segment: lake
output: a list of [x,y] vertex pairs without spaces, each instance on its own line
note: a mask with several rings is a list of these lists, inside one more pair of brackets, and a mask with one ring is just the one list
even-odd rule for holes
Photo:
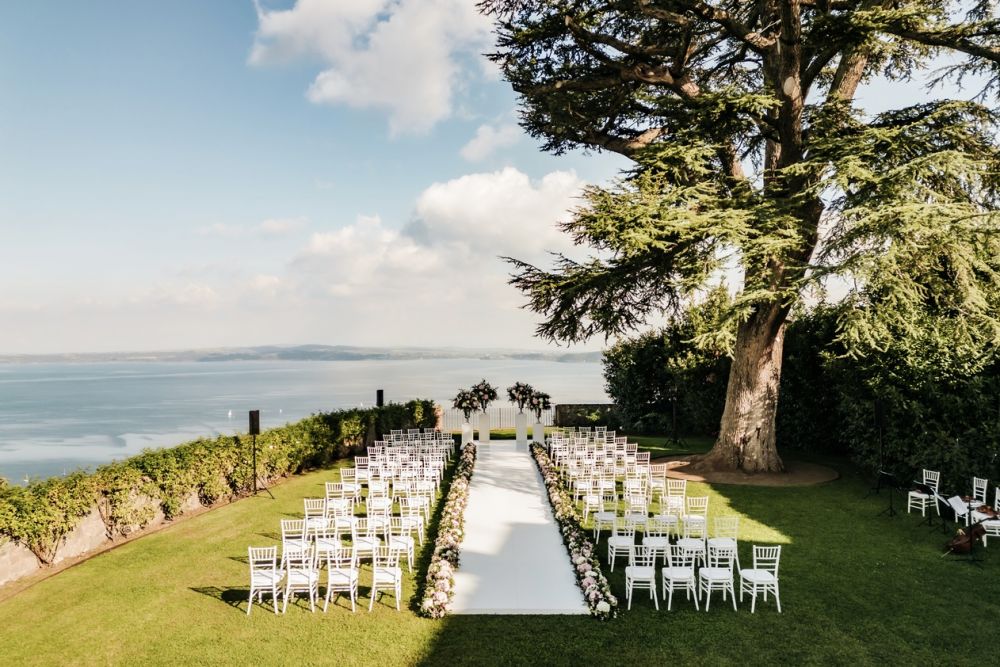
[[601,364],[525,360],[429,359],[397,361],[274,361],[70,363],[0,364],[0,475],[16,483],[27,477],[45,477],[125,458],[146,448],[169,446],[199,437],[246,431],[247,410],[260,409],[263,428],[294,421],[315,412],[355,406],[373,405],[377,388],[384,388],[386,400],[402,402],[414,398],[431,398],[448,407],[455,392],[484,378],[500,388],[501,398],[505,398],[505,388],[519,380],[551,394],[554,403],[607,403]]

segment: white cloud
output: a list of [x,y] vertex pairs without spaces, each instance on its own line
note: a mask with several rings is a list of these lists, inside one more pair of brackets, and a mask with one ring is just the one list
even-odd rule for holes
[[278,276],[262,274],[255,275],[250,283],[251,289],[261,294],[272,296],[276,295],[282,285],[282,279]]
[[460,241],[484,256],[510,255],[535,259],[547,251],[570,251],[572,247],[569,237],[557,228],[558,223],[569,218],[571,210],[580,204],[578,198],[585,184],[573,171],[556,171],[548,174],[536,183],[532,183],[528,176],[515,168],[509,167],[496,172],[470,174],[447,182],[430,185],[419,197],[416,206],[417,217],[426,229],[430,240]]
[[[310,233],[298,237],[298,247],[282,257],[279,243],[266,263],[247,253],[217,264],[187,264],[169,271],[160,270],[146,281],[114,282],[95,290],[79,287],[74,295],[59,285],[50,296],[36,290],[30,298],[10,301],[17,290],[0,290],[0,314],[18,320],[19,326],[0,338],[9,351],[155,349],[274,343],[529,347],[540,344],[531,337],[537,318],[522,307],[525,297],[507,283],[510,266],[497,257],[506,254],[535,263],[547,263],[546,250],[571,251],[570,241],[555,225],[580,203],[577,198],[584,184],[573,172],[555,171],[535,181],[513,167],[493,172],[475,173],[430,185],[413,202],[411,223],[402,227],[373,215],[361,215],[342,227],[312,225]],[[239,227],[239,233],[252,234],[262,223]],[[60,322],[76,322],[70,337]],[[229,233],[234,230],[224,226],[215,231]]]
[[255,227],[256,231],[262,234],[269,235],[281,235],[293,232],[305,227],[308,223],[308,219],[303,216],[291,218],[272,218],[264,220]]
[[244,228],[239,225],[233,225],[222,223],[216,223],[198,228],[197,233],[202,236],[208,236],[230,238],[241,236],[244,232]]
[[152,288],[141,291],[132,295],[129,300],[132,304],[146,304],[150,303],[173,306],[196,307],[208,307],[217,303],[221,297],[215,288],[207,284],[189,283],[181,284],[167,283],[154,285]]
[[500,344],[505,340],[527,344],[534,326],[533,316],[520,308],[524,297],[507,284],[510,267],[497,256],[507,254],[531,261],[547,262],[546,250],[568,251],[571,241],[555,227],[575,205],[584,183],[572,172],[552,172],[536,183],[514,168],[494,172],[473,174],[429,186],[416,201],[413,222],[402,230],[389,227],[377,216],[359,216],[352,225],[313,234],[289,267],[289,279],[313,304],[328,303],[326,308],[316,305],[314,309],[335,312],[341,321],[352,323],[356,333],[363,330],[365,340],[418,344]]
[[258,28],[249,60],[254,66],[317,56],[326,68],[317,75],[306,94],[316,104],[342,105],[359,109],[379,109],[388,112],[391,133],[422,133],[453,113],[455,90],[462,85],[462,76],[483,76],[482,68],[466,66],[468,59],[475,58],[490,44],[491,21],[479,13],[471,0],[299,0],[288,10],[268,10],[257,4]]
[[255,225],[248,225],[216,223],[196,229],[197,234],[204,236],[227,238],[236,238],[250,236],[278,236],[290,234],[303,228],[310,223],[307,217],[301,216],[285,218],[268,218]]
[[485,124],[478,128],[474,137],[461,148],[460,153],[463,158],[471,162],[478,162],[484,160],[498,150],[512,145],[518,142],[521,136],[521,130],[514,124],[493,125]]

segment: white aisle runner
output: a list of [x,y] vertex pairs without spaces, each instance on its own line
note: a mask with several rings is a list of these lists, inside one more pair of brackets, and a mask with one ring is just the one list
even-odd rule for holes
[[589,614],[575,579],[566,549],[552,514],[546,491],[534,460],[525,448],[518,448],[515,442],[502,440],[479,446],[465,516],[465,535],[461,548],[459,569],[456,574],[453,614]]

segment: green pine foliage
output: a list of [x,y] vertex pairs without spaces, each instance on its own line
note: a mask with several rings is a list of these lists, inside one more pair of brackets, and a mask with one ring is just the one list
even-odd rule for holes
[[[587,189],[583,203],[563,228],[590,258],[557,257],[553,267],[537,267],[515,259],[512,283],[526,295],[529,308],[542,316],[537,335],[560,342],[629,335],[662,316],[675,319],[729,273],[735,294],[714,328],[684,332],[695,340],[728,335],[737,367],[754,368],[781,345],[785,323],[828,288],[844,292],[827,345],[867,369],[880,360],[905,359],[904,368],[930,381],[960,383],[988,368],[1000,338],[1000,135],[993,104],[1000,89],[1000,25],[997,2],[956,0],[772,2],[763,0],[484,0],[480,7],[496,20],[497,48],[491,56],[519,96],[522,127],[554,154],[577,148],[620,153],[634,164],[615,184]],[[932,86],[924,103],[869,114],[855,101],[859,88],[874,83],[889,93],[904,82],[929,76],[937,83],[978,83],[975,89],[950,98]],[[737,406],[723,429],[717,460],[739,465],[736,443],[753,441],[753,464],[775,465],[769,428],[764,442],[742,428],[751,420],[736,418]],[[731,392],[754,396],[771,418],[776,404],[753,375],[741,374]],[[657,334],[649,334],[641,346],[652,354]],[[668,334],[662,344],[670,351],[677,347]],[[759,377],[774,378],[781,370],[773,367]],[[651,395],[645,403],[662,407],[662,399]]]
[[671,432],[673,424],[673,401],[676,401],[678,427],[689,433],[712,435],[717,433],[725,400],[726,382],[730,369],[733,328],[720,323],[732,301],[723,287],[710,292],[706,300],[689,308],[684,317],[676,318],[660,329],[619,341],[605,351],[603,361],[606,390],[615,402],[625,430],[644,433]]

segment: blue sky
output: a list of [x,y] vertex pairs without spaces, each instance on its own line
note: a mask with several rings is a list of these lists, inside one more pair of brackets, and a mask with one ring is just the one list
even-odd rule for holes
[[[626,163],[610,155],[546,155],[516,127],[514,94],[480,54],[490,48],[490,26],[469,0],[306,0],[127,2],[49,0],[0,4],[0,231],[0,353],[166,349],[280,343],[542,347],[533,337],[534,317],[518,308],[523,298],[507,285],[499,253],[542,263],[548,250],[571,250],[555,227],[586,183],[606,182]],[[876,85],[861,94],[873,109],[890,97]],[[925,95],[916,83],[891,99],[917,101]]]
[[[501,345],[536,347],[531,316],[514,308],[521,298],[502,283],[504,268],[484,241],[470,252],[454,213],[465,197],[491,190],[494,178],[531,187],[553,171],[572,181],[545,194],[562,211],[583,182],[607,180],[623,163],[610,156],[546,156],[514,126],[514,95],[477,54],[488,48],[488,23],[468,10],[460,28],[481,36],[422,63],[429,79],[393,103],[393,89],[360,91],[356,101],[309,99],[316,78],[352,58],[391,68],[410,59],[420,43],[376,46],[332,57],[330,49],[354,48],[373,38],[392,12],[410,11],[436,26],[455,19],[455,0],[393,3],[356,1],[353,16],[317,21],[314,14],[346,3],[268,2],[259,16],[253,2],[67,2],[5,3],[0,10],[0,152],[0,223],[4,238],[0,270],[3,353],[153,349],[270,343]],[[428,259],[390,235],[418,219],[417,202],[433,185],[445,186],[470,174],[484,177],[466,193],[459,182],[430,215],[447,215],[453,247],[433,250],[435,261],[456,267],[419,282],[384,275]],[[354,231],[361,219],[361,229],[342,250],[312,254],[308,249],[333,231]],[[525,239],[528,257],[540,254],[529,226],[555,220],[514,220],[511,252]],[[454,290],[456,273],[470,284],[459,293],[414,299],[413,289]],[[263,35],[265,16],[299,23]],[[493,313],[497,316],[473,336],[461,325]],[[325,34],[355,20],[347,45]],[[481,128],[498,142],[482,141],[462,152]],[[477,224],[513,222],[484,213]],[[423,99],[422,89],[447,89],[447,94]],[[350,264],[353,278],[342,276],[333,264]],[[387,262],[384,255],[396,251],[404,256]],[[356,284],[369,269],[371,284]],[[483,302],[502,296],[495,309]]]

